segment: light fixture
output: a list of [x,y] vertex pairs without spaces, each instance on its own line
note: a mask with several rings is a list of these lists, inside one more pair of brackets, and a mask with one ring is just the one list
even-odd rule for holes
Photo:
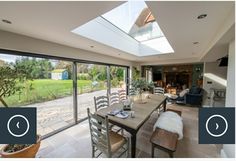
[[9,24],[12,24],[12,22],[6,19],[2,19],[2,22]]
[[90,48],[94,48],[95,47],[91,45]]
[[198,16],[197,19],[202,19],[208,16],[206,15],[208,14],[202,14]]
[[194,45],[199,44],[199,42],[195,41],[197,42],[193,42]]

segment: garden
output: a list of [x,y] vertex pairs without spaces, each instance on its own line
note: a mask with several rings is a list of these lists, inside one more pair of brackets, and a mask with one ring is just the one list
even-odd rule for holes
[[[1,84],[0,93],[0,106],[20,106],[43,102],[65,97],[72,96],[73,91],[72,70],[72,63],[66,61],[45,59],[41,58],[34,58],[19,56],[15,61],[10,63],[2,62],[0,65],[0,86]],[[77,74],[77,86],[78,94],[81,94],[101,90],[107,89],[107,73],[106,66],[100,65],[90,64],[86,64],[78,63],[77,66],[78,71]],[[112,66],[110,69],[111,87],[121,87],[124,83],[124,68],[120,67]],[[57,80],[51,79],[51,72],[56,69],[65,69],[68,73],[68,78],[65,80]]]

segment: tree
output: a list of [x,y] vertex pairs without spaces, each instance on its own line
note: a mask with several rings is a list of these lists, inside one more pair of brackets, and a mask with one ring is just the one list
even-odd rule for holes
[[27,57],[23,57],[21,58],[16,60],[16,62],[11,64],[15,67],[15,68],[19,70],[23,69],[25,74],[26,72],[27,74],[27,75],[34,79],[42,79],[49,78],[51,70],[53,69],[51,62],[47,59],[31,58]]
[[22,68],[20,69],[15,68],[8,65],[9,66],[1,66],[0,69],[0,102],[6,107],[8,107],[7,103],[5,102],[3,98],[6,97],[8,97],[15,94],[15,93],[20,91],[25,87],[21,86],[20,86],[19,82],[23,82],[30,78],[30,76],[26,74],[24,70],[22,73]]

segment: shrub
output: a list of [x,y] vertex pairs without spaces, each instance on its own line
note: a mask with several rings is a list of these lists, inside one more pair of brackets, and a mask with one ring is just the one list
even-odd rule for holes
[[77,79],[80,80],[90,80],[91,79],[89,74],[87,73],[81,73],[77,74]]

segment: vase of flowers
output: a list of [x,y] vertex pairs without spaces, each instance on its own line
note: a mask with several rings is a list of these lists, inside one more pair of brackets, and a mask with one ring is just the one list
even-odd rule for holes
[[[154,86],[153,82],[147,82],[145,78],[140,78],[136,80],[133,80],[131,84],[132,87],[139,96],[140,103],[146,103],[143,93],[146,92],[148,92],[150,88],[153,88]],[[147,95],[146,97],[148,97]]]

